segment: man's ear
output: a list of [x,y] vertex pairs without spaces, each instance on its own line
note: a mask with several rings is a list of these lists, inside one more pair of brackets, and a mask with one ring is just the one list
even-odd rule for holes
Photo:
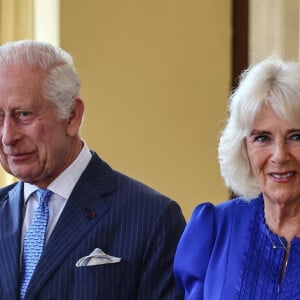
[[74,100],[74,104],[69,118],[67,122],[67,131],[68,135],[73,136],[77,135],[79,133],[79,129],[83,118],[84,108],[84,104],[81,98],[77,97],[75,97]]

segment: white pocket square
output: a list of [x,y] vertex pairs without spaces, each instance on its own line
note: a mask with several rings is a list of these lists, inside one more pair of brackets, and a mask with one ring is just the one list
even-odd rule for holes
[[108,255],[101,250],[102,249],[96,248],[87,256],[80,258],[76,263],[76,267],[80,267],[97,265],[106,264],[117,263],[121,261],[121,258],[116,257]]

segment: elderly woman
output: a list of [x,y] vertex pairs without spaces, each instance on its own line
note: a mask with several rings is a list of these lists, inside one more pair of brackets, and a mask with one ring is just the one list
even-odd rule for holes
[[219,142],[219,159],[221,172],[226,184],[238,197],[220,204],[203,203],[196,207],[179,243],[175,259],[174,271],[178,285],[187,299],[199,300],[268,299],[300,299],[300,62],[285,62],[278,58],[269,58],[247,69],[243,74],[238,87],[231,96],[229,109],[230,115]]

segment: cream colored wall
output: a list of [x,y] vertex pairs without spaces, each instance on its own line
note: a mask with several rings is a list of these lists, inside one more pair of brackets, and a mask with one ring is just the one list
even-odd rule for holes
[[278,55],[289,60],[299,60],[300,56],[300,24],[299,20],[300,10],[300,0],[288,0],[284,1],[280,0],[270,0],[266,1],[256,0],[249,0],[249,7],[250,20],[249,25],[249,60],[250,64],[256,63],[270,55]]
[[[227,192],[219,176],[216,151],[218,135],[225,117],[225,107],[230,84],[231,1],[199,0],[147,1],[87,0],[0,0],[0,43],[15,39],[32,38],[58,43],[61,36],[61,45],[74,55],[83,83],[83,97],[86,101],[86,119],[83,125],[82,134],[93,148],[114,167],[147,183],[178,201],[187,217],[197,203],[204,201],[220,202],[228,197]],[[278,54],[290,59],[299,59],[300,32],[299,27],[300,0],[272,0],[266,1],[250,0],[250,24],[249,57],[251,64],[271,54]],[[15,179],[0,169],[0,186],[7,184]],[[61,22],[57,20],[59,13],[58,2],[61,10]]]
[[82,133],[91,148],[96,150],[112,167],[140,180],[176,200],[181,206],[187,219],[197,203],[205,201],[217,202],[228,198],[228,194],[219,175],[216,150],[219,132],[226,114],[225,109],[230,83],[230,30],[231,20],[229,0],[217,1],[182,0],[178,1],[154,0],[150,1],[136,0],[117,1],[99,0],[61,0],[61,20],[60,45],[73,54],[82,82],[82,96],[86,104],[86,110]]

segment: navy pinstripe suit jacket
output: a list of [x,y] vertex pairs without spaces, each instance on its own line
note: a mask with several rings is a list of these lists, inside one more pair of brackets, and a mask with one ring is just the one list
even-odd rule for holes
[[[92,159],[73,191],[46,246],[29,285],[25,300],[98,300],[136,300],[169,300],[182,299],[174,281],[172,269],[174,252],[179,238],[185,226],[185,222],[179,206],[174,202],[139,182],[113,170],[94,153]],[[18,288],[20,257],[20,239],[22,223],[23,193],[23,183],[20,182],[0,189],[0,300],[14,300],[18,298]],[[120,263],[81,267],[75,267],[76,261],[92,252],[96,248],[101,248],[106,254],[122,258]]]

